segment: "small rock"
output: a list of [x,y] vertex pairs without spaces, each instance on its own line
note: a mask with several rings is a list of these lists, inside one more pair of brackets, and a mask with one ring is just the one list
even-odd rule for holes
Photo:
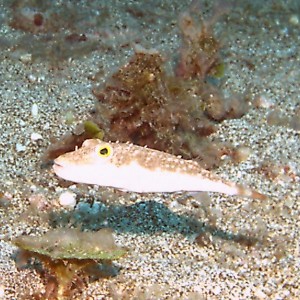
[[251,149],[247,147],[243,146],[241,146],[234,151],[232,155],[233,160],[235,163],[239,163],[243,162],[247,160],[251,153]]
[[16,151],[18,152],[22,152],[26,151],[26,146],[19,143],[17,143],[16,146]]
[[41,134],[33,132],[31,135],[31,141],[35,142],[36,141],[44,139],[43,138]]
[[30,73],[27,77],[29,81],[29,82],[33,83],[36,82],[37,78],[35,75],[31,74]]
[[68,191],[64,192],[59,196],[59,202],[61,206],[68,208],[74,208],[76,204],[76,194]]
[[31,113],[34,118],[38,117],[38,105],[37,104],[33,104],[31,108]]

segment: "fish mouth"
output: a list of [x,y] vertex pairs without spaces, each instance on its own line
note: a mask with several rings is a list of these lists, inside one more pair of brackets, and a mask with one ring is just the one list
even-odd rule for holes
[[55,173],[56,173],[62,170],[63,169],[63,165],[59,164],[58,163],[54,161],[54,163],[52,167]]

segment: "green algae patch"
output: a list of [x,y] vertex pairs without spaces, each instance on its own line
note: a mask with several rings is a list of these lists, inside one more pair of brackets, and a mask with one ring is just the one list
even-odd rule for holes
[[61,155],[75,150],[77,148],[81,147],[83,143],[86,139],[93,139],[95,138],[100,139],[104,139],[104,132],[97,124],[90,120],[87,120],[77,126],[74,131],[77,133],[68,133],[63,136],[60,140],[55,142],[51,144],[44,154],[42,159],[43,165],[48,166],[49,162]]
[[84,122],[84,130],[87,135],[91,137],[89,138],[94,138],[101,139],[101,141],[104,137],[104,131],[101,129],[100,129],[98,125],[92,121],[89,120]]
[[[13,242],[20,250],[16,257],[16,261],[18,268],[25,262],[33,260],[42,265],[44,270],[41,274],[45,277],[46,284],[45,293],[35,295],[41,299],[69,299],[68,297],[77,290],[82,288],[86,282],[90,278],[112,277],[118,274],[116,267],[112,264],[112,260],[118,259],[126,254],[126,250],[116,245],[111,229],[102,229],[96,232],[83,232],[78,229],[66,228],[60,228],[51,230],[41,236],[32,236],[26,235],[15,238]],[[53,289],[53,280],[55,284]]]

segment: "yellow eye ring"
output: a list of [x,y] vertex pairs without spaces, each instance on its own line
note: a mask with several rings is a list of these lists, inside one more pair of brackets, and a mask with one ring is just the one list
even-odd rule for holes
[[101,157],[109,157],[112,153],[112,149],[110,145],[106,144],[107,145],[100,146],[98,149],[97,154]]

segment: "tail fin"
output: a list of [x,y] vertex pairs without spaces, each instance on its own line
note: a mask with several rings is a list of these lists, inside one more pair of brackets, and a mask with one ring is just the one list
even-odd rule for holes
[[207,191],[210,191],[222,193],[230,195],[237,195],[251,198],[261,200],[266,200],[267,196],[249,188],[238,185],[232,182],[216,181],[214,181],[214,182]]
[[256,191],[251,189],[240,186],[237,186],[237,191],[238,189],[237,195],[239,195],[249,197],[255,199],[262,200],[266,200],[268,198],[267,196]]

